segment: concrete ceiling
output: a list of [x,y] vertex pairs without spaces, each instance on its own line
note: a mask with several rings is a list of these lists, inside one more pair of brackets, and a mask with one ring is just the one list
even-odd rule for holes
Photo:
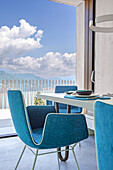
[[60,3],[69,5],[73,6],[77,6],[81,3],[85,1],[86,0],[49,0],[52,1]]

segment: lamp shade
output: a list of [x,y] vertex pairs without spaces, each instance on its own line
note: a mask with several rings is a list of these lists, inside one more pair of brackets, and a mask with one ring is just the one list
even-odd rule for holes
[[[98,27],[93,25],[93,21],[91,19],[89,23],[89,27],[92,31],[96,32],[109,33],[113,33],[113,27]],[[109,21],[113,21],[113,14],[108,14],[110,15],[105,15],[99,16],[95,19],[95,23],[100,23]]]

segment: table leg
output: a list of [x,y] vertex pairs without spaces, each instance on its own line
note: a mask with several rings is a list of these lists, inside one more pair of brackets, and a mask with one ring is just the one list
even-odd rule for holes
[[[64,162],[68,159],[69,155],[69,151],[65,151],[65,157],[63,158],[61,154],[61,152],[58,152],[58,156],[60,160]],[[57,151],[62,151],[61,150],[61,148],[58,148]],[[66,146],[65,149],[69,149],[69,146]]]
[[[61,152],[58,152],[58,156],[60,160],[65,162],[68,158],[69,156],[69,151],[65,151],[65,157],[63,158],[61,154]],[[56,112],[59,113],[59,107],[57,102],[55,102],[55,104]],[[70,113],[70,105],[67,105],[67,113]],[[65,150],[66,148],[66,150],[69,149],[69,146],[66,146]],[[57,151],[62,151],[61,150],[61,148],[58,148]]]
[[57,102],[55,102],[55,108],[57,113],[59,113],[59,106]]
[[67,113],[70,113],[71,109],[71,106],[69,105],[67,105]]

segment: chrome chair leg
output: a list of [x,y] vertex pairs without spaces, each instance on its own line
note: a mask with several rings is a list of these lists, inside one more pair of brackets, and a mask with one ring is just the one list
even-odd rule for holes
[[57,151],[57,155],[58,165],[58,169],[60,170],[60,165],[58,153]]
[[36,151],[35,159],[33,165],[32,170],[34,170],[37,158],[38,154],[38,148]]
[[24,152],[26,148],[26,145],[25,145],[20,156],[15,168],[15,170],[16,170],[19,164]]
[[74,150],[74,149],[73,147],[72,152],[74,157],[77,167],[78,170],[80,170],[78,164]]

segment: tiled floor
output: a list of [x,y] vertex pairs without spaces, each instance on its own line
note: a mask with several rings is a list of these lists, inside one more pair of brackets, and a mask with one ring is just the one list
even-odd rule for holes
[[[19,139],[18,137],[12,137],[14,138],[0,139],[0,170],[13,170],[24,145]],[[94,136],[90,136],[88,139],[81,142],[81,147],[80,147],[77,145],[75,149],[76,156],[79,164],[80,170],[97,170],[96,159],[95,147]],[[54,154],[44,155],[38,157],[35,169],[40,170],[57,170],[58,168],[57,161],[57,157],[55,152]],[[30,150],[26,149],[26,150],[21,161],[19,165],[18,170],[31,170],[32,168],[33,163],[34,159],[34,155],[32,154]],[[64,162],[61,162],[60,160],[60,164],[61,170],[75,170],[77,169],[75,163],[71,150],[70,152],[68,161]]]

